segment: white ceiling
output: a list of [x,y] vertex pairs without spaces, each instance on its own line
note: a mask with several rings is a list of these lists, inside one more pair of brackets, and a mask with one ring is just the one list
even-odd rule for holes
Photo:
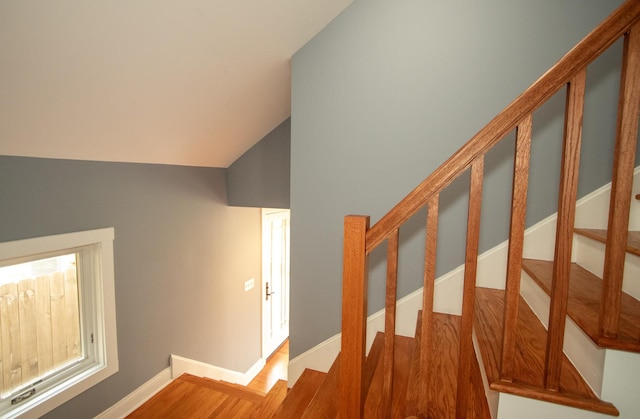
[[290,115],[290,57],[350,4],[352,0],[57,0],[0,0],[0,155],[10,155],[91,160],[137,162],[216,167],[227,167]]

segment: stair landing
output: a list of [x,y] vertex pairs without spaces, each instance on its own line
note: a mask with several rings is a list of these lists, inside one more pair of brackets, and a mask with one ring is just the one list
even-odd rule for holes
[[264,398],[263,394],[257,391],[235,385],[198,377],[187,374],[184,374],[174,380],[162,390],[127,417],[129,419],[144,419],[152,417],[168,417],[176,419],[188,419],[198,417],[222,417],[232,419],[247,419],[260,406]]

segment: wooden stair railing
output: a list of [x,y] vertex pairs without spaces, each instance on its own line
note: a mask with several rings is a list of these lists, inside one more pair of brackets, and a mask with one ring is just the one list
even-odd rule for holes
[[[366,337],[368,254],[383,242],[388,241],[386,317],[384,368],[386,380],[384,399],[388,404],[392,394],[393,354],[395,327],[395,309],[399,228],[421,208],[428,207],[424,278],[424,303],[422,313],[421,348],[429,348],[435,272],[439,194],[469,168],[471,173],[463,297],[461,343],[459,355],[457,417],[465,418],[469,382],[469,366],[473,356],[472,333],[484,155],[510,132],[517,130],[509,242],[501,373],[501,381],[511,382],[515,324],[517,318],[533,112],[563,87],[567,86],[563,158],[549,329],[545,368],[545,389],[553,391],[558,389],[568,291],[565,273],[569,268],[576,195],[586,73],[587,66],[621,37],[625,38],[619,104],[611,207],[607,245],[600,326],[605,336],[615,337],[622,280],[622,267],[631,193],[631,178],[633,170],[640,104],[640,0],[627,0],[548,71],[377,222],[369,228],[369,216],[345,216],[344,234],[342,336],[340,383],[340,416],[346,418],[362,418],[366,390],[363,383]],[[426,386],[429,369],[429,350],[419,349],[420,386]],[[428,400],[424,397],[417,402],[421,413],[426,416]],[[383,415],[391,406],[383,407]],[[426,395],[425,387],[419,393]]]

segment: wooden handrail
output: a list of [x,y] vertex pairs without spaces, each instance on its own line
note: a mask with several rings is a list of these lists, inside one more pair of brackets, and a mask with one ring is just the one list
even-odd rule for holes
[[430,175],[367,231],[366,240],[366,252],[370,252],[380,244],[392,230],[398,228],[426,204],[431,197],[445,188],[460,174],[465,171],[476,158],[483,154],[504,138],[525,117],[531,114],[547,100],[568,83],[571,78],[584,69],[628,30],[640,17],[640,0],[628,0],[571,50],[555,65],[522,94],[501,112],[443,164]]

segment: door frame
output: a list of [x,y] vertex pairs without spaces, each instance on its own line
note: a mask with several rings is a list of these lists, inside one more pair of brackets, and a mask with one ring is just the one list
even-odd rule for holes
[[[289,337],[288,330],[285,338],[280,342],[275,345],[267,338],[268,328],[266,312],[266,286],[267,280],[270,276],[270,262],[266,256],[272,254],[269,250],[271,243],[268,239],[268,233],[269,233],[267,220],[271,215],[285,213],[285,217],[287,221],[287,225],[290,226],[290,209],[262,208],[261,228],[262,240],[262,268],[261,291],[260,295],[261,303],[261,357],[265,360]],[[283,293],[287,323],[289,323],[289,290],[290,286],[289,267],[290,260],[289,255],[289,233],[285,238],[286,257],[285,258],[285,288]]]

